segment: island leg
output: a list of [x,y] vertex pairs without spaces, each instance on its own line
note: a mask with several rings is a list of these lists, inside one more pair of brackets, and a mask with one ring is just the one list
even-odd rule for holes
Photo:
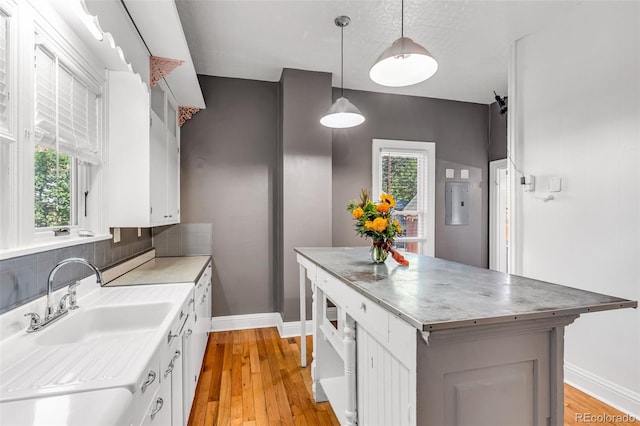
[[300,335],[301,343],[301,367],[307,367],[306,344],[306,270],[300,263],[299,268],[300,290],[300,327],[301,331]]
[[356,325],[354,320],[348,315],[346,315],[344,331],[344,365],[346,392],[346,405],[345,410],[346,424],[350,426],[356,425],[357,421],[357,405],[356,382],[357,378],[356,373]]

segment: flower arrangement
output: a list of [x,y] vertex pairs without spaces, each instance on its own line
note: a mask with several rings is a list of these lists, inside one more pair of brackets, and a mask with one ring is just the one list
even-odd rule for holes
[[367,189],[361,189],[360,200],[352,200],[347,205],[347,209],[356,221],[355,230],[362,237],[372,239],[371,255],[374,263],[381,263],[385,261],[390,252],[393,258],[399,263],[408,267],[409,262],[398,252],[392,248],[395,237],[402,234],[403,230],[397,220],[392,218],[395,201],[391,195],[384,193],[380,194],[380,202],[375,203],[371,200]]

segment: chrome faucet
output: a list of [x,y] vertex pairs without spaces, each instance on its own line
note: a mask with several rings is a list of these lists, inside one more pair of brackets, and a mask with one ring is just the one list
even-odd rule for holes
[[87,260],[82,258],[68,258],[59,262],[51,271],[48,276],[47,299],[46,309],[44,317],[41,319],[39,315],[34,313],[28,313],[24,316],[31,316],[30,325],[26,332],[33,332],[39,330],[68,313],[66,306],[67,298],[69,301],[69,309],[77,309],[76,296],[76,288],[79,284],[77,282],[69,286],[68,293],[62,297],[59,303],[58,310],[56,310],[52,301],[53,285],[55,276],[58,270],[69,263],[81,263],[91,268],[94,272],[96,276],[96,281],[99,285],[103,283],[101,272],[97,267]]
[[[48,277],[47,298],[47,305],[45,317],[45,321],[53,315],[55,314],[54,305],[51,300],[53,289],[53,283],[55,275],[60,268],[71,263],[81,263],[91,268],[94,272],[96,276],[96,281],[98,284],[102,284],[102,277],[101,273],[97,267],[87,260],[82,258],[68,258],[61,261],[51,270]],[[75,286],[69,289],[75,293]],[[73,295],[72,300],[75,300],[75,294]]]

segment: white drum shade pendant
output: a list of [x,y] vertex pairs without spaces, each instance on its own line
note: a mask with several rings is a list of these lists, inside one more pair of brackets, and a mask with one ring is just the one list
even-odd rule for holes
[[380,85],[391,87],[400,87],[407,86],[419,83],[429,78],[434,75],[438,68],[438,63],[428,50],[416,43],[410,38],[404,36],[404,1],[402,1],[401,37],[394,42],[391,46],[382,53],[374,65],[370,68],[370,76],[371,80]]
[[320,119],[320,123],[326,127],[335,128],[347,128],[354,127],[363,123],[366,119],[359,110],[348,99],[344,97],[344,86],[343,82],[344,74],[344,29],[350,22],[349,16],[340,16],[335,19],[335,25],[341,28],[341,97],[333,103],[326,114]]

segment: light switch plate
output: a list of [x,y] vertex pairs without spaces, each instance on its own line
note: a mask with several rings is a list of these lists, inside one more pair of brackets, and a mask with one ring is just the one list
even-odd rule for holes
[[121,232],[120,228],[114,228],[113,231],[113,242],[116,243],[120,242],[121,238]]
[[469,170],[467,169],[462,169],[461,172],[461,179],[469,179]]
[[445,172],[446,172],[446,178],[454,178],[455,174],[455,171],[456,170],[447,168]]
[[548,186],[548,190],[551,192],[561,192],[562,188],[562,178],[560,177],[550,177],[549,179]]

